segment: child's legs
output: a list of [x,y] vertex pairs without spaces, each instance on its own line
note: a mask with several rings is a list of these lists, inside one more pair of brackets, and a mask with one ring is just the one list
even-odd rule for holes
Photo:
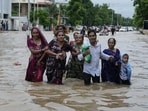
[[131,82],[128,80],[121,80],[122,84],[127,85],[131,85]]
[[131,77],[131,73],[128,73],[128,79],[130,82]]
[[91,83],[91,75],[87,73],[83,72],[83,77],[85,86],[86,85],[90,85]]

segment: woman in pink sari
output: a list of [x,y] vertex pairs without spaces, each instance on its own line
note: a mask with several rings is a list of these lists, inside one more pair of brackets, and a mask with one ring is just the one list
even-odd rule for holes
[[43,60],[42,58],[42,61],[39,62],[39,60],[43,55],[45,50],[49,48],[47,47],[48,43],[45,38],[41,31],[36,27],[33,27],[31,31],[31,37],[28,36],[27,41],[27,45],[31,53],[30,58],[29,56],[29,61],[27,69],[26,74],[25,80],[27,81],[34,82],[39,82],[43,81],[43,76],[45,69],[46,61],[45,56]]

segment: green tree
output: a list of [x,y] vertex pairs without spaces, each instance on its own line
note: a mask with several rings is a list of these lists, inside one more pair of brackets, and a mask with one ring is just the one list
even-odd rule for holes
[[30,20],[32,23],[36,23],[37,19],[39,19],[39,25],[48,26],[49,26],[49,22],[50,24],[49,20],[48,11],[47,10],[43,10],[39,9],[40,10],[32,11],[30,13]]
[[82,25],[86,25],[91,24],[93,16],[89,14],[93,14],[92,9],[93,11],[93,3],[89,0],[70,0],[69,2],[69,6],[67,8],[68,13],[67,14],[69,18],[69,21],[70,19],[72,25],[78,25],[78,24]]
[[89,0],[81,0],[81,4],[83,8],[83,11],[81,13],[83,14],[81,14],[83,18],[82,22],[82,26],[83,25],[89,26],[93,24],[94,20],[94,15],[95,17],[94,13],[95,9],[94,11],[93,3]]
[[34,24],[38,23],[37,22],[38,19],[39,21],[39,25],[43,25],[45,27],[49,27],[50,26],[51,28],[51,24],[55,25],[57,22],[57,18],[58,10],[55,4],[51,5],[50,6],[48,5],[42,9],[39,9],[34,11],[34,10],[30,12],[30,22]]
[[50,19],[50,25],[53,25],[51,24],[56,25],[57,21],[58,9],[56,5],[54,4],[51,5],[47,7],[49,19]]
[[101,19],[100,23],[102,24],[100,25],[105,25],[103,24],[110,25],[111,24],[111,20],[112,16],[111,18],[112,12],[113,11],[108,9],[108,5],[106,4],[104,4],[100,6],[100,10],[97,11],[100,13],[98,13]]
[[135,7],[134,21],[134,25],[138,28],[142,28],[143,26],[143,22],[144,20],[148,20],[148,15],[147,11],[148,7],[148,0],[134,0],[133,4]]
[[78,24],[82,24],[83,18],[80,14],[80,13],[84,13],[80,11],[84,11],[84,10],[80,1],[82,0],[72,0],[69,2],[69,6],[67,7],[67,11],[69,12],[67,12],[70,22],[71,20],[71,25],[75,25],[74,26]]

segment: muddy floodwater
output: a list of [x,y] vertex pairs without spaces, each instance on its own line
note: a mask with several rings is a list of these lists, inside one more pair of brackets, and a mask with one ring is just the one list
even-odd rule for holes
[[[107,41],[109,37],[116,37],[117,42],[116,47],[120,49],[121,53],[128,53],[130,57],[129,61],[132,67],[132,76],[131,80],[132,84],[131,86],[118,85],[111,83],[105,83],[95,84],[88,86],[84,86],[83,81],[76,79],[67,79],[63,78],[64,82],[64,85],[52,85],[46,83],[46,75],[44,75],[44,81],[40,83],[36,83],[28,82],[24,80],[29,57],[30,53],[26,45],[26,36],[28,32],[18,32],[16,31],[12,32],[0,32],[0,111],[148,111],[148,35],[142,35],[137,32],[117,32],[114,36],[108,35],[110,36],[98,36],[99,41],[102,45],[102,50],[107,47]],[[53,36],[53,32],[43,32],[49,42]],[[70,33],[69,36],[72,37],[72,33]]]

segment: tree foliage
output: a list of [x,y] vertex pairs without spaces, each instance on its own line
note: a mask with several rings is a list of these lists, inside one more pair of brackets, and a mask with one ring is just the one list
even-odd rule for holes
[[[97,4],[95,5],[89,0],[70,0],[69,3],[68,7],[67,8],[67,15],[69,19],[70,20],[72,25],[74,25],[74,26],[79,24],[80,25],[84,25],[88,26],[95,25],[105,25],[103,24],[110,25],[117,25],[117,23],[121,25],[132,25],[132,21],[131,19],[127,19],[123,17],[121,16],[123,15],[117,14],[116,14],[114,10],[108,8],[110,7],[106,4],[101,5]],[[122,19],[124,20],[128,20],[130,21],[123,22]]]
[[148,12],[147,14],[148,6],[148,0],[134,0],[133,4],[135,7],[134,21],[134,25],[138,28],[144,27],[143,26],[143,22],[144,20],[148,20]]
[[[57,17],[60,10],[60,13],[62,20],[66,19],[67,24],[69,24],[73,26],[80,25],[90,26],[107,25],[132,25],[132,19],[130,18],[126,18],[124,17],[120,14],[115,13],[115,12],[112,8],[111,10],[107,4],[101,4],[103,5],[95,4],[95,5],[90,1],[92,0],[70,0],[68,4],[69,5],[66,5],[60,4],[60,7],[57,7],[56,4],[44,7],[44,9],[40,9],[35,11],[31,11],[30,18],[31,22],[36,22],[38,17],[39,21],[39,24],[44,26],[48,26],[52,24],[56,24],[57,22]],[[135,21],[137,19],[136,17]],[[136,3],[135,5],[137,5]],[[62,22],[63,24],[63,21]]]
[[49,26],[52,24],[56,24],[57,18],[58,10],[56,6],[57,5],[51,5],[49,6],[45,7],[47,8],[40,9],[40,8],[37,10],[32,10],[30,13],[30,21],[35,24],[36,24],[39,19],[39,25],[43,25],[44,27]]

